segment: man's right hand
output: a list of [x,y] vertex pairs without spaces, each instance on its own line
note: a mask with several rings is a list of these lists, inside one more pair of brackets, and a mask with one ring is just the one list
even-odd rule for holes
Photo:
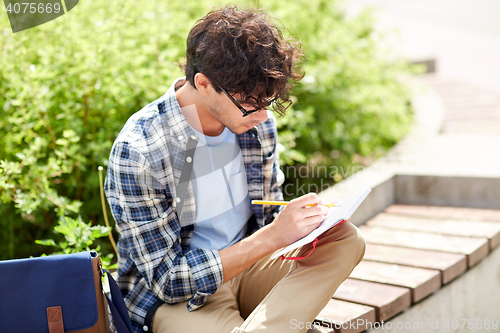
[[223,269],[224,282],[226,282],[242,272],[253,264],[267,255],[282,247],[286,246],[307,235],[320,225],[327,213],[328,209],[322,200],[318,198],[316,194],[311,193],[295,199],[294,199],[281,211],[272,223],[258,230],[250,236],[229,247],[219,251]]
[[286,246],[306,236],[321,224],[328,212],[328,209],[323,201],[314,193],[310,193],[293,200],[283,209],[269,226],[272,241],[276,249]]

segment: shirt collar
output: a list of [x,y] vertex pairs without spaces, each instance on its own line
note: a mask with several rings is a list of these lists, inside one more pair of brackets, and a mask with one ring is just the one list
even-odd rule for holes
[[180,106],[178,103],[175,92],[175,87],[177,83],[186,77],[182,77],[175,80],[167,91],[164,96],[164,102],[167,110],[164,114],[166,121],[169,125],[171,135],[179,142],[187,142],[188,137],[191,137],[196,140],[198,140],[198,138],[187,121],[183,114]]

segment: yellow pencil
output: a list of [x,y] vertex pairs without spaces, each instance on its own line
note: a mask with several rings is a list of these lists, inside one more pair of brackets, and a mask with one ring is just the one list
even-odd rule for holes
[[[266,201],[256,200],[252,200],[251,202],[252,204],[267,205],[286,205],[290,203],[286,201]],[[327,204],[324,206],[331,207],[340,207],[340,205],[331,204]],[[310,204],[306,206],[315,206],[315,204]]]

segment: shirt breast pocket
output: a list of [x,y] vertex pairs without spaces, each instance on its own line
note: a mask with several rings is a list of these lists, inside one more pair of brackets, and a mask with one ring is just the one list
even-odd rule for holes
[[229,186],[234,204],[234,208],[237,213],[241,213],[247,211],[250,204],[248,192],[248,188],[245,169],[237,174],[228,176]]

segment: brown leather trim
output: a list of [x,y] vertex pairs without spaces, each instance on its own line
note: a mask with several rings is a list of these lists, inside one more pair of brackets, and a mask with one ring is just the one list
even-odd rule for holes
[[89,328],[71,332],[74,333],[108,333],[107,324],[108,321],[107,314],[105,311],[104,304],[104,299],[102,291],[101,278],[101,261],[98,257],[96,258],[92,258],[96,295],[98,310],[98,319],[97,323],[93,326]]
[[47,317],[48,323],[49,333],[64,333],[64,327],[63,322],[62,311],[60,306],[55,306],[53,307],[48,307],[47,310]]

